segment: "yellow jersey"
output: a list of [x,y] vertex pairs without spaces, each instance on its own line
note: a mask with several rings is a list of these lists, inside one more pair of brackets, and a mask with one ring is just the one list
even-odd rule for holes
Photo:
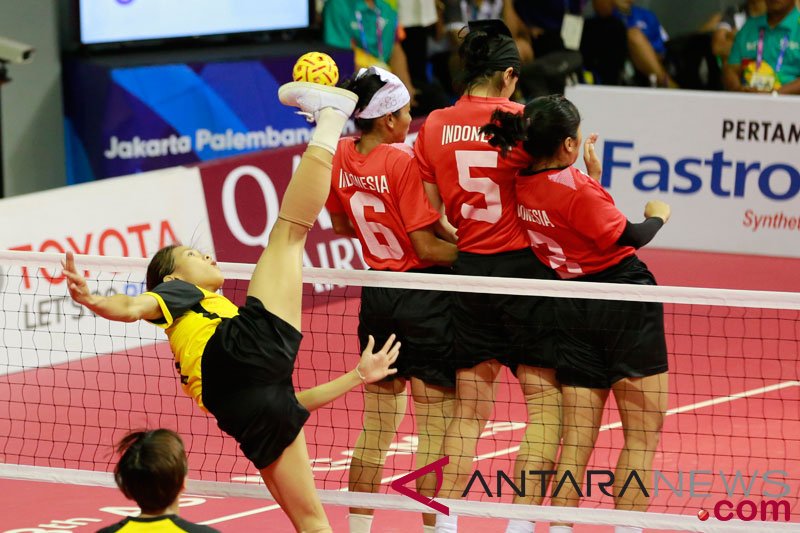
[[175,366],[179,373],[184,392],[195,400],[200,407],[205,409],[202,400],[202,381],[201,358],[207,343],[222,320],[238,316],[238,307],[225,297],[181,280],[174,280],[160,284],[146,293],[157,300],[163,315],[163,320],[152,322],[158,326],[165,329],[175,358]]
[[139,517],[129,517],[113,525],[98,530],[98,533],[178,533],[182,532],[189,533],[220,533],[216,529],[206,526],[194,524],[182,519],[176,515],[166,515],[162,516],[145,518]]

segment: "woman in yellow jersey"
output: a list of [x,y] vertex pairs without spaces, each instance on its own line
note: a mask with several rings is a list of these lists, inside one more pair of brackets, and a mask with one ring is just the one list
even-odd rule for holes
[[142,533],[156,531],[167,533],[214,533],[219,531],[207,526],[194,524],[178,517],[179,498],[185,487],[185,480],[188,470],[188,464],[183,441],[177,433],[167,429],[157,429],[150,431],[136,431],[128,434],[117,444],[117,451],[121,456],[114,470],[116,484],[127,498],[134,500],[141,510],[140,516],[128,517],[110,526],[100,529],[97,533]]
[[388,369],[400,351],[392,336],[381,349],[373,354],[374,340],[368,344],[356,369],[330,382],[295,394],[291,377],[301,338],[302,278],[302,256],[308,230],[312,226],[329,194],[332,157],[345,123],[357,101],[356,95],[343,89],[295,81],[280,87],[279,96],[282,103],[296,107],[318,124],[284,195],[278,219],[271,232],[269,243],[257,263],[248,288],[246,304],[239,308],[218,293],[224,278],[212,257],[185,246],[172,246],[161,250],[152,258],[147,275],[148,292],[135,297],[120,295],[105,297],[91,294],[70,253],[63,264],[71,297],[105,319],[131,322],[142,318],[165,328],[186,392],[215,417],[221,429],[235,438],[246,457],[258,468],[272,496],[280,504],[298,531],[315,532],[331,531],[316,491],[302,427],[311,411],[331,401],[359,385],[378,381],[397,371]]

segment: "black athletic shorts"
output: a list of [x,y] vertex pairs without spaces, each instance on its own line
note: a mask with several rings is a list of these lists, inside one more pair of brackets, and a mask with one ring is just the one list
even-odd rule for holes
[[243,453],[259,470],[274,462],[295,439],[309,416],[309,412],[297,401],[292,381],[293,370],[302,335],[297,329],[268,311],[257,298],[248,296],[245,305],[239,308],[239,315],[229,319],[223,319],[206,345],[201,361],[203,405],[216,417],[219,428],[237,440]]
[[[557,319],[562,335],[559,344],[559,355],[558,378],[562,384],[579,387],[607,389],[621,379],[628,377],[643,377],[662,373],[668,370],[667,353],[664,329],[663,304],[654,302],[623,302],[619,301],[557,298]],[[655,278],[644,263],[634,255],[603,272],[575,279],[567,282],[583,281],[645,285],[656,285]]]
[[[454,294],[454,321],[455,333],[454,356],[457,368],[471,368],[487,360],[496,359],[514,370],[520,364],[555,369],[555,324],[552,299],[546,298],[482,293],[465,293],[459,292]],[[538,279],[556,279],[556,274],[540,262],[529,247],[519,250],[489,255],[460,252],[453,269],[460,275]]]
[[[452,293],[445,291],[402,289],[364,286],[362,290],[358,334],[362,352],[366,346],[369,334],[374,337],[376,349],[380,348],[393,332],[402,344],[400,354],[394,366],[399,371],[386,379],[415,377],[429,384],[450,387],[455,387],[455,369],[452,359],[453,340],[452,317]],[[433,267],[410,272],[442,273],[446,274],[452,271],[443,267]]]

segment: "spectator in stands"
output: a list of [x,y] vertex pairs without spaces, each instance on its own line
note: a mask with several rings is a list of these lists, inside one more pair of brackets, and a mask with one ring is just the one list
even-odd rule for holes
[[185,487],[185,481],[188,471],[188,464],[182,439],[177,433],[167,429],[158,429],[150,431],[134,431],[123,437],[116,447],[121,456],[114,470],[116,484],[127,498],[134,500],[141,510],[141,514],[136,517],[129,517],[111,526],[102,529],[97,533],[111,533],[119,531],[167,531],[195,533],[214,533],[216,529],[191,523],[178,517],[179,498]]
[[[505,6],[509,4],[503,0],[442,0],[439,4],[439,31],[431,61],[434,74],[453,98],[460,96],[463,90],[459,78],[461,62],[458,52],[469,22],[483,20],[502,20],[506,11]],[[530,45],[530,39],[526,37],[516,39],[521,58],[523,64],[533,60],[533,51]]]
[[339,48],[354,49],[356,69],[376,66],[389,70],[399,77],[407,87],[412,97],[412,108],[415,104],[417,92],[412,82],[406,55],[401,43],[405,36],[404,28],[399,25],[397,10],[384,0],[326,0],[323,10],[323,37],[326,44]]
[[443,87],[429,77],[428,70],[429,48],[429,40],[435,36],[437,23],[439,19],[437,9],[436,0],[397,0],[397,8],[400,27],[405,28],[405,38],[401,43],[407,62],[411,82],[417,90],[416,98],[412,110],[412,116],[425,116],[433,110],[449,105],[449,101]]
[[541,58],[553,52],[563,51],[565,47],[561,33],[565,15],[581,16],[587,0],[508,0],[504,8],[504,18],[512,33],[517,39],[527,39],[530,44],[535,58]]
[[599,16],[606,15],[610,12],[625,23],[627,29],[627,37],[629,57],[639,77],[639,83],[648,82],[651,86],[668,87],[678,87],[668,73],[664,65],[664,59],[666,52],[666,43],[669,37],[654,12],[635,4],[633,0],[592,0],[595,10]]
[[516,41],[523,61],[519,82],[517,87],[525,99],[555,93],[563,93],[566,84],[572,79],[576,83],[582,67],[582,58],[579,52],[583,27],[582,12],[588,0],[507,0],[504,7],[504,18]]
[[614,5],[613,0],[592,0],[592,7],[595,15],[586,19],[582,36],[580,50],[583,59],[584,77],[588,83],[608,85],[624,85],[624,78],[625,66],[628,59],[628,39],[626,25],[622,20],[614,15]]
[[400,43],[406,55],[411,80],[416,84],[418,80],[427,80],[428,37],[433,36],[438,18],[436,0],[397,0],[397,8],[400,27],[404,27],[406,38]]
[[800,94],[800,24],[800,12],[794,0],[766,0],[766,14],[749,19],[736,35],[728,62],[723,71],[723,80],[725,88],[730,91],[757,92],[772,92],[780,94]]
[[706,27],[713,25],[712,41],[711,45],[713,54],[718,57],[722,66],[726,63],[731,51],[735,35],[743,26],[748,19],[763,15],[766,11],[766,5],[765,0],[748,0],[737,6],[729,6],[724,13],[718,14],[707,23]]

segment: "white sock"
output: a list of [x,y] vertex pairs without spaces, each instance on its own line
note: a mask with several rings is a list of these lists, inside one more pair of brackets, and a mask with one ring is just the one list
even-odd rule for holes
[[350,513],[348,516],[349,529],[350,533],[370,533],[373,519],[373,515],[357,514]]
[[423,525],[423,533],[435,533],[435,526]]
[[535,529],[535,523],[529,521],[513,519],[514,520],[509,520],[506,531],[506,533],[534,533]]
[[638,527],[626,526],[616,526],[615,529],[615,533],[642,533],[643,529]]
[[318,146],[334,154],[344,127],[349,117],[345,116],[343,112],[333,108],[329,107],[320,110],[316,121],[316,125],[308,145]]
[[451,515],[437,514],[436,517],[435,533],[457,533],[458,529],[457,524],[458,517],[455,515]]
[[549,529],[550,533],[572,533],[573,529],[572,526],[553,526],[551,525]]

